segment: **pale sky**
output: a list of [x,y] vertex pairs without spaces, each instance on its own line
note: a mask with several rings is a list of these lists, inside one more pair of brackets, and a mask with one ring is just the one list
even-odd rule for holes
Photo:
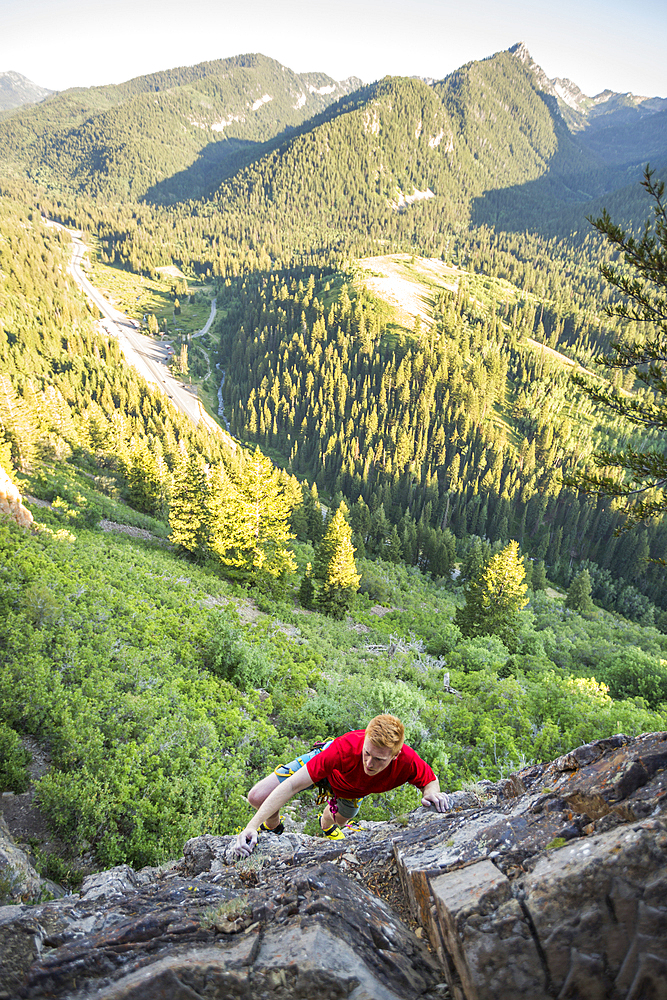
[[49,90],[116,83],[154,71],[250,52],[262,52],[298,72],[321,71],[339,80],[354,74],[367,83],[388,74],[441,78],[468,61],[481,59],[522,40],[549,77],[569,77],[590,97],[605,89],[648,96],[667,96],[667,4],[660,0],[406,0],[138,0],[0,0],[0,72],[14,70]]

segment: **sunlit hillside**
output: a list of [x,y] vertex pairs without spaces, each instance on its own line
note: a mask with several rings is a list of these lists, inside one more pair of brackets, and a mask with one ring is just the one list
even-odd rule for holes
[[[0,790],[23,792],[33,751],[43,766],[31,804],[40,834],[29,846],[43,871],[73,888],[84,871],[126,862],[137,868],[178,855],[186,839],[202,832],[229,833],[248,819],[247,789],[271,766],[384,710],[403,717],[409,740],[450,790],[558,755],[598,737],[667,729],[667,522],[660,508],[627,531],[628,469],[618,465],[602,491],[582,482],[605,449],[613,455],[664,454],[664,391],[644,364],[598,365],[599,359],[661,330],[622,310],[623,290],[623,234],[595,221],[604,208],[639,234],[662,197],[640,185],[646,152],[661,154],[661,104],[641,112],[609,98],[610,131],[592,121],[587,104],[565,117],[549,81],[523,48],[513,47],[434,82],[391,76],[368,86],[290,70],[263,56],[247,56],[139,77],[119,86],[72,90],[2,115],[0,134],[0,463],[35,520],[19,528],[6,495],[0,501]],[[410,789],[365,801],[362,818],[400,817],[416,803]],[[584,371],[601,389],[597,397],[572,380]],[[637,409],[618,417],[618,400]]]

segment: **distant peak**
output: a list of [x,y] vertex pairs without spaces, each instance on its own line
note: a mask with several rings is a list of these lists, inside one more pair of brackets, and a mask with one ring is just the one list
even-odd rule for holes
[[533,73],[536,78],[539,87],[552,95],[555,93],[553,87],[553,82],[548,79],[543,69],[535,62],[526,46],[524,42],[518,42],[509,48],[508,52],[519,60],[527,69]]
[[510,53],[517,57],[520,61],[529,65],[533,63],[532,58],[524,42],[517,42],[508,49],[509,53]]
[[517,42],[506,51],[515,57],[533,74],[539,89],[556,99],[561,113],[571,131],[577,131],[586,128],[595,115],[621,113],[626,116],[634,109],[639,116],[662,111],[667,105],[667,101],[659,99],[650,99],[628,93],[622,94],[606,89],[592,98],[586,96],[572,80],[565,78],[548,78],[545,72],[532,58],[524,42]]
[[54,92],[39,86],[18,72],[10,70],[5,72],[0,72],[0,111],[9,110],[27,104],[39,103]]

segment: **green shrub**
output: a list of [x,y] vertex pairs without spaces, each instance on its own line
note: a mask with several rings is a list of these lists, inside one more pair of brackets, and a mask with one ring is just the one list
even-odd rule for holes
[[29,776],[27,768],[30,762],[30,754],[23,746],[18,735],[5,724],[0,722],[0,790],[21,793],[25,792],[29,785]]
[[40,875],[53,881],[65,888],[69,892],[76,892],[80,887],[84,877],[84,873],[70,864],[57,854],[38,851],[36,859],[36,869]]
[[643,698],[649,707],[655,709],[660,704],[667,701],[667,667],[657,659],[638,649],[631,648],[603,660],[595,672],[598,679],[608,685],[610,695],[616,699],[622,699],[638,697]]
[[228,622],[220,622],[211,645],[208,666],[212,673],[221,678],[229,681],[242,689],[264,687],[268,687],[275,672],[275,666],[260,649],[248,645],[244,640],[240,629]]
[[359,588],[359,592],[368,596],[372,602],[383,605],[387,605],[391,603],[393,596],[393,590],[391,585],[385,577],[380,568],[376,567],[373,563],[365,562],[362,570]]
[[457,645],[446,657],[448,668],[468,672],[484,670],[500,671],[508,661],[509,653],[506,647],[496,635],[462,639]]
[[401,682],[396,682],[386,678],[372,679],[365,675],[330,677],[328,682],[307,705],[310,716],[319,720],[319,731],[336,736],[351,730],[363,729],[372,718],[379,714],[386,713],[398,716],[405,723],[406,741],[412,745],[418,744],[428,733],[426,722],[427,700],[423,693]]
[[421,804],[421,791],[413,786],[408,784],[380,795],[367,796],[363,801],[358,815],[359,819],[371,821],[391,821],[407,823],[408,814]]
[[532,674],[539,674],[543,671],[553,669],[553,663],[544,655],[532,655],[513,654],[502,667],[498,668],[498,673],[499,677],[517,676],[519,673]]

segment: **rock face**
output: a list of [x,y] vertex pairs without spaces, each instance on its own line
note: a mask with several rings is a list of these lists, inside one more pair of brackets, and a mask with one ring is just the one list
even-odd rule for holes
[[[281,852],[214,874],[209,866],[193,878],[187,873],[215,860],[208,842],[231,838],[199,838],[181,866],[169,872],[147,871],[137,874],[125,866],[84,881],[81,896],[31,908],[11,906],[0,910],[0,948],[4,996],[18,997],[103,998],[107,1000],[195,1000],[201,998],[335,998],[406,1000],[426,994],[441,978],[437,965],[426,948],[384,903],[326,859],[329,851],[305,850],[306,866],[292,863],[301,845],[288,840],[279,846],[289,861],[281,861]],[[268,863],[268,869],[257,868],[257,861]]]
[[414,914],[426,926],[456,1000],[546,1000],[551,997],[620,1000],[667,996],[667,774],[667,733],[657,733],[629,740],[621,735],[584,746],[552,763],[529,769],[494,787],[495,798],[481,809],[433,820],[421,838],[413,830],[394,846],[404,887]]
[[21,503],[21,496],[17,488],[2,467],[0,467],[0,512],[9,515],[22,527],[29,527],[33,521],[33,516]]
[[[0,814],[0,879],[2,883],[2,898],[37,898],[43,887],[43,881],[30,863],[26,854],[13,841],[6,823],[2,814]],[[0,915],[4,908],[0,907]]]
[[[667,997],[667,732],[630,739],[618,736],[581,747],[552,763],[529,768],[497,784],[483,783],[476,795],[455,793],[453,811],[444,816],[417,809],[407,827],[376,823],[338,843],[296,834],[264,835],[251,859],[236,861],[231,837],[201,836],[185,844],[184,857],[164,868],[136,872],[125,866],[86,879],[80,894],[37,906],[0,907],[0,997],[124,1000],[253,1000],[261,998],[353,998],[357,1000],[411,1000],[451,996],[457,1000],[567,1000],[646,1000]],[[419,925],[415,934],[399,914]]]
[[562,115],[571,131],[578,132],[591,128],[595,130],[613,125],[634,123],[642,119],[664,111],[667,107],[667,102],[664,98],[640,96],[630,93],[618,93],[607,89],[592,97],[586,96],[575,83],[568,79],[558,78],[549,79],[544,71],[533,59],[525,44],[521,42],[510,47],[508,51],[527,66],[535,75],[539,88],[556,99]]

